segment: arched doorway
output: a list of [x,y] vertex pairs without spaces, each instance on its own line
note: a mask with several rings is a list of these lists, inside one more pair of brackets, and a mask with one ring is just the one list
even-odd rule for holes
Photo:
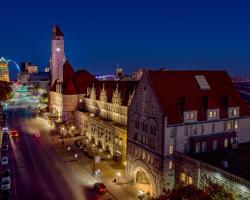
[[154,191],[153,192],[152,180],[150,179],[150,175],[148,173],[145,169],[141,167],[137,167],[135,170],[134,174],[136,186],[138,191],[142,191],[141,190],[145,192],[146,193],[150,193],[148,194],[152,195]]

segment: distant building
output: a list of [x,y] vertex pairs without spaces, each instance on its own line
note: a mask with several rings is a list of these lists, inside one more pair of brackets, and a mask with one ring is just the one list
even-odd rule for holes
[[247,103],[250,108],[250,78],[245,78],[235,77],[237,78],[232,78],[234,84],[236,88],[242,97]]
[[44,72],[50,72],[50,68],[48,67],[47,66],[44,70]]
[[115,78],[118,80],[121,80],[123,76],[123,69],[118,66],[120,68],[116,68],[115,74]]
[[0,60],[0,81],[4,81],[9,82],[9,75],[8,64],[7,60],[2,57]]
[[21,73],[26,73],[30,74],[33,73],[37,73],[38,72],[38,68],[37,65],[35,65],[29,62],[22,62],[21,65]]
[[48,72],[37,72],[39,73],[34,73],[30,75],[29,80],[29,85],[38,86],[46,90],[48,90],[50,85],[50,73]]

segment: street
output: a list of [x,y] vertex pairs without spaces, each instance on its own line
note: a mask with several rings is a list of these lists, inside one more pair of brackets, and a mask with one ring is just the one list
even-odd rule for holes
[[[30,123],[31,112],[28,108],[12,109],[8,110],[9,118],[9,127],[13,127],[20,131],[20,137],[16,139],[11,139],[11,143],[13,148],[13,152],[14,158],[10,164],[13,165],[12,174],[13,179],[12,185],[13,189],[11,195],[15,199],[85,199],[80,185],[75,178],[73,173],[55,152],[43,131],[45,131],[46,127],[38,127],[34,124]],[[35,134],[38,130],[42,137],[36,137]]]

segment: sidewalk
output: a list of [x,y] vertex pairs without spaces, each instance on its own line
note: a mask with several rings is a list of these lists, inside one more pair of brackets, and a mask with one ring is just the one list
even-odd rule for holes
[[[97,182],[102,182],[106,185],[107,189],[107,193],[109,193],[111,197],[108,197],[112,199],[123,200],[133,200],[137,199],[138,188],[134,184],[133,186],[125,176],[125,170],[123,166],[123,168],[112,160],[106,160],[102,161],[96,165],[96,169],[100,169],[100,174],[93,176],[94,164],[93,159],[86,155],[86,152],[79,148],[80,147],[79,142],[83,137],[79,136],[72,138],[64,138],[64,144],[62,148],[61,140],[59,135],[50,135],[57,151],[70,166],[77,172],[78,178],[86,185],[93,188],[93,184]],[[120,172],[119,183],[117,174],[119,172]],[[75,158],[75,154],[77,154],[77,159]],[[117,181],[115,184],[114,179],[116,179]]]

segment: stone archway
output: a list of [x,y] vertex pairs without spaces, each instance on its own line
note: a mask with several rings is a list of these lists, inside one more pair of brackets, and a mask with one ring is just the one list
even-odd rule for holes
[[142,190],[147,193],[148,191],[150,194],[150,196],[157,196],[158,194],[155,180],[150,168],[146,163],[141,160],[137,160],[133,162],[130,169],[131,170],[130,173],[132,176],[138,190]]

